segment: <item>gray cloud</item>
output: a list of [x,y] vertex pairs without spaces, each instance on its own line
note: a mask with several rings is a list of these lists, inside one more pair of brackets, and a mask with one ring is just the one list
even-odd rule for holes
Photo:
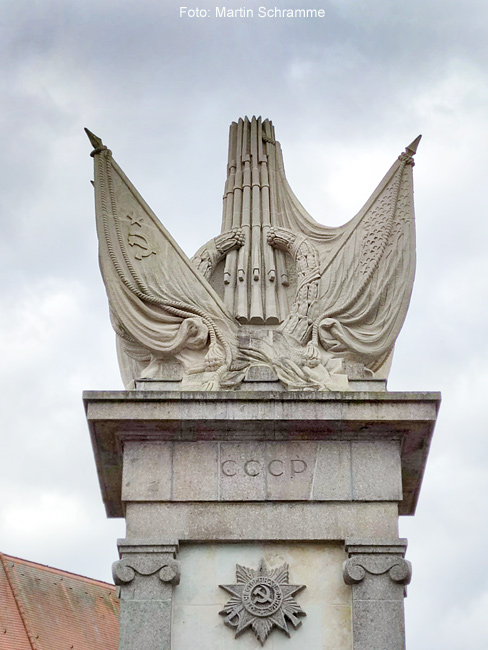
[[86,0],[81,4],[47,0],[38,4],[8,0],[2,6],[0,127],[2,134],[0,224],[2,374],[0,378],[3,417],[0,522],[3,551],[108,580],[117,537],[124,536],[122,523],[105,520],[81,400],[82,389],[121,388],[104,290],[97,267],[90,146],[82,130],[85,125],[102,137],[130,178],[189,255],[220,228],[220,206],[225,173],[228,123],[247,113],[270,117],[276,125],[292,187],[314,217],[331,225],[346,221],[359,209],[400,151],[420,132],[424,133],[415,170],[418,247],[417,277],[409,315],[397,345],[389,387],[393,390],[442,390],[444,399],[416,517],[401,522],[402,533],[409,537],[414,576],[407,601],[407,630],[410,647],[422,650],[485,650],[488,634],[484,610],[488,597],[487,573],[482,568],[487,532],[482,495],[487,492],[488,445],[484,422],[484,392],[487,384],[488,350],[485,333],[488,264],[486,250],[488,224],[484,202],[488,102],[486,30],[488,7],[484,1],[353,2],[349,0],[296,2],[292,5],[325,8],[324,20],[180,20],[175,3],[144,0],[137,3]]

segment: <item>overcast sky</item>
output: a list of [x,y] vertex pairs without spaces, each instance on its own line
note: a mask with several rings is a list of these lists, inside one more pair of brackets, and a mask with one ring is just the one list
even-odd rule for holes
[[488,437],[485,412],[488,371],[487,335],[488,217],[486,206],[488,127],[488,3],[484,0],[303,0],[277,1],[279,7],[325,9],[324,19],[257,19],[257,1],[244,5],[255,10],[255,19],[216,19],[214,3],[203,0],[197,5],[210,11],[209,18],[180,18],[177,3],[164,0],[41,0],[3,0],[0,28],[1,149],[0,198],[2,462],[0,474],[0,551],[109,581],[111,564],[117,557],[115,538],[124,536],[123,521],[105,519],[81,398],[84,389],[122,389],[105,295],[98,269],[93,199],[91,147],[82,130],[85,125],[103,138],[128,176],[189,255],[220,230],[221,200],[225,177],[228,125],[240,116],[257,114],[272,119],[284,152],[288,180],[301,202],[318,221],[335,226],[353,217],[400,152],[421,132],[423,136],[414,167],[418,266],[410,310],[397,343],[389,390],[442,390],[443,400],[416,516],[401,521],[401,534],[408,537],[414,574],[407,601],[407,635],[410,650],[485,650],[488,646],[488,595],[486,495],[488,491]]

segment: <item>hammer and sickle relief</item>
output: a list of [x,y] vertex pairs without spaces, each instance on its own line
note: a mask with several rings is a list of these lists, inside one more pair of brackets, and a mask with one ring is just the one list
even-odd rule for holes
[[251,601],[255,604],[262,604],[269,603],[273,602],[273,596],[269,587],[265,585],[258,585],[251,591]]
[[147,239],[144,235],[139,234],[129,233],[128,236],[128,242],[131,247],[135,246],[140,249],[135,254],[135,259],[140,260],[149,256],[156,253],[156,251],[150,249],[149,243]]

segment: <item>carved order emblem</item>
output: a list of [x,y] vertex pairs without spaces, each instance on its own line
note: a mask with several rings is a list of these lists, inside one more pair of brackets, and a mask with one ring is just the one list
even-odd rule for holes
[[281,629],[286,635],[290,637],[287,620],[297,629],[302,623],[297,617],[306,615],[294,598],[295,594],[304,589],[306,585],[289,585],[288,565],[284,564],[278,568],[269,570],[263,559],[256,571],[236,564],[236,575],[237,585],[219,585],[232,596],[220,614],[226,617],[224,621],[229,627],[236,628],[236,638],[251,626],[262,646],[274,627]]

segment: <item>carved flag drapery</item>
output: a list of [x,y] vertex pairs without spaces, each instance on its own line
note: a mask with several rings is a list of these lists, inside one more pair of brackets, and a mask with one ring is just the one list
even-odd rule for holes
[[163,365],[172,358],[182,365],[184,377],[199,378],[202,389],[236,388],[252,365],[269,365],[287,389],[346,390],[349,365],[361,366],[369,376],[386,377],[394,344],[407,312],[415,269],[415,238],[412,171],[414,157],[420,136],[400,155],[359,213],[344,226],[333,228],[316,223],[295,197],[286,179],[281,149],[270,120],[244,118],[231,124],[221,234],[202,247],[191,261],[187,258],[120,169],[100,139],[87,131],[94,148],[97,227],[100,247],[100,264],[109,300],[113,326],[117,334],[120,368],[127,387],[138,377],[158,378]]

